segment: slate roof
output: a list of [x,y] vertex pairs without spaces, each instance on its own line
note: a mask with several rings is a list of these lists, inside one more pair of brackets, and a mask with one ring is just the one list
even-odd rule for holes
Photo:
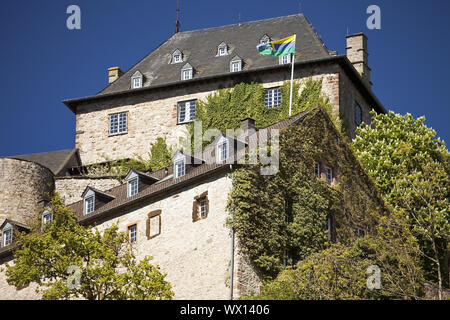
[[[151,86],[180,81],[181,69],[188,62],[194,69],[194,78],[198,78],[215,75],[219,75],[230,72],[230,61],[237,55],[243,59],[243,70],[249,70],[264,67],[278,65],[278,57],[260,55],[256,49],[260,39],[266,34],[273,40],[277,40],[295,34],[297,35],[295,61],[297,62],[321,58],[329,57],[330,53],[305,17],[301,14],[293,15],[218,27],[191,31],[180,32],[175,34],[145,57],[114,82],[100,92],[99,95],[129,90],[131,77],[136,71],[140,71],[144,76],[143,87]],[[171,64],[172,53],[178,49],[183,53],[183,62]],[[217,48],[223,41],[228,47],[228,55],[217,57]]]
[[29,154],[11,156],[7,157],[10,158],[29,161],[37,163],[51,170],[54,175],[64,175],[66,170],[71,167],[80,166],[81,162],[79,154],[77,149],[68,149],[62,150],[49,152]]

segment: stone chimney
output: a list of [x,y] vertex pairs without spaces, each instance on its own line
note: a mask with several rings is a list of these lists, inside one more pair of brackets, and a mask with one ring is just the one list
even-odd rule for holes
[[368,65],[368,57],[367,42],[368,38],[362,33],[355,34],[346,36],[346,53],[347,57],[361,76],[364,82],[370,87],[373,84],[370,80],[370,72],[371,70]]
[[118,67],[110,67],[112,68],[108,68],[108,70],[109,84],[113,83],[116,80],[123,74],[123,71]]
[[255,128],[255,120],[250,118],[246,118],[246,119],[241,120],[241,130],[245,133],[251,131],[249,132],[254,132]]

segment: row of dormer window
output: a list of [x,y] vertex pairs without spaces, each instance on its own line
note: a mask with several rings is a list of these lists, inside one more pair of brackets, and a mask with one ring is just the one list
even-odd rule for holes
[[[143,88],[144,76],[140,71],[136,71],[131,77],[131,89]],[[194,76],[194,70],[192,66],[187,62],[181,69],[181,74],[180,76],[183,81],[192,79]],[[242,70],[243,66],[243,60],[237,55],[230,61],[229,70],[231,72],[238,72]],[[176,49],[171,56],[170,64],[176,64],[180,63],[185,62],[184,56],[181,50]],[[216,57],[221,57],[226,56],[230,54],[229,46],[223,41],[222,43],[218,45],[217,50]],[[285,55],[279,57],[279,65],[287,64],[291,63],[291,55]],[[260,43],[266,43],[270,42],[270,36],[265,35],[260,39]]]

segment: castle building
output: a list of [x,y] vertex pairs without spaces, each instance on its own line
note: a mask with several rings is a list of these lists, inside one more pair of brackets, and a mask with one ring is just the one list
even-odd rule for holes
[[[2,232],[0,254],[0,266],[7,262],[13,262],[14,231],[29,231],[28,220],[41,213],[43,222],[52,220],[45,210],[49,192],[56,190],[78,217],[80,225],[95,225],[101,230],[118,222],[119,228],[129,234],[129,239],[140,258],[151,255],[172,284],[176,299],[229,299],[260,290],[263,282],[250,261],[240,250],[239,239],[235,240],[225,222],[232,213],[227,210],[228,195],[233,186],[232,173],[238,164],[235,156],[246,150],[261,130],[256,130],[253,119],[242,119],[241,128],[243,132],[255,132],[240,140],[224,135],[219,138],[197,158],[181,151],[174,154],[172,165],[154,172],[143,172],[131,169],[122,182],[107,176],[93,176],[83,173],[83,166],[104,162],[104,155],[113,160],[131,158],[136,154],[145,155],[158,137],[165,137],[169,145],[178,146],[179,139],[187,133],[186,125],[195,119],[196,104],[221,88],[230,88],[242,81],[261,82],[266,90],[265,103],[268,108],[279,106],[281,96],[279,88],[290,76],[291,56],[276,57],[259,55],[256,49],[258,44],[297,34],[294,79],[299,80],[321,80],[323,94],[328,97],[333,109],[343,122],[349,136],[354,137],[355,128],[362,122],[370,123],[370,110],[385,113],[384,108],[372,91],[368,62],[367,39],[363,33],[347,36],[347,55],[340,55],[327,49],[303,14],[289,16],[193,31],[177,32],[126,72],[117,67],[108,68],[109,85],[97,95],[63,101],[76,116],[75,149],[0,158],[0,220]],[[318,121],[335,136],[335,143],[348,151],[348,145],[334,132],[332,122],[321,108],[291,116],[266,128],[281,130]],[[34,287],[16,288],[8,285],[3,271],[0,275],[0,299],[37,299]],[[329,165],[332,159],[317,159],[317,165],[310,171],[333,186],[339,182],[340,169]],[[362,182],[354,183],[369,189],[371,184],[354,158],[348,155],[343,161],[361,172]],[[369,201],[380,201],[377,196],[367,191]]]

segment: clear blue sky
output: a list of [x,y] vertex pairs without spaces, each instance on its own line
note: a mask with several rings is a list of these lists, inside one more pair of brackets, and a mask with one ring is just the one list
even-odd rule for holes
[[[107,67],[119,66],[125,71],[173,34],[176,14],[176,0],[156,1],[144,0],[0,0],[1,75],[0,80],[1,106],[0,127],[0,156],[74,148],[75,115],[60,101],[95,94],[107,85]],[[300,1],[303,12],[312,24],[329,49],[345,55],[345,36],[348,28],[350,33],[365,32],[369,39],[369,64],[372,69],[373,90],[387,109],[403,114],[408,112],[416,116],[426,115],[426,124],[434,128],[443,140],[450,142],[449,117],[450,104],[448,94],[450,90],[450,47],[448,37],[450,29],[450,1],[400,0],[367,1],[363,0],[286,0],[282,1],[232,0],[223,1],[201,0],[181,0],[181,31],[238,23],[239,13],[243,22],[298,13]],[[81,7],[81,30],[70,31],[66,27],[66,9],[71,3]],[[366,7],[376,3],[381,9],[381,30],[367,30],[366,25]]]

